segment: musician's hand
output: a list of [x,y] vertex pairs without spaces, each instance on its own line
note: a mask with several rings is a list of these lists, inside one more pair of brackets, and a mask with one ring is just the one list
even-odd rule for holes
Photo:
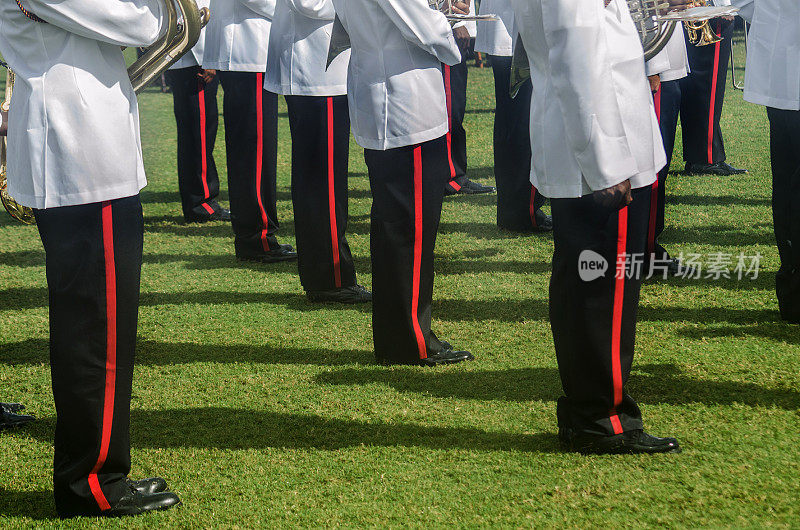
[[212,82],[216,75],[216,70],[210,69],[199,69],[197,74],[199,79],[205,84],[208,84]]
[[630,179],[609,188],[603,190],[595,191],[593,194],[594,201],[604,207],[615,210],[620,209],[628,205],[633,201],[632,197]]
[[650,87],[652,93],[656,93],[660,89],[661,81],[660,75],[657,74],[652,76],[648,76],[648,79]]
[[[454,0],[451,2],[452,12],[453,14],[468,15],[470,12],[470,6],[469,2],[461,0]],[[446,2],[444,7],[442,8],[446,10]]]
[[471,36],[468,30],[465,26],[460,26],[453,29],[453,33],[457,44],[463,55],[468,49],[470,44]]
[[8,112],[4,111],[0,111],[0,136],[6,136],[8,128]]

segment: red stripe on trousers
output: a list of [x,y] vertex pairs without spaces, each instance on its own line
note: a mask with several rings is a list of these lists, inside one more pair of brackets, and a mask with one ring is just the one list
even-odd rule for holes
[[[446,136],[448,160],[451,174],[450,175],[451,179],[456,179],[456,172],[452,156],[452,102],[451,79],[451,66],[444,64],[444,79],[446,98],[446,104],[448,119],[448,131]],[[455,191],[459,191],[461,186],[454,182],[450,182],[451,185]]]
[[[715,116],[715,111],[716,95],[718,80],[719,63],[720,59],[721,42],[717,42],[715,45],[715,55],[712,78],[711,94],[710,98],[708,140],[708,163],[713,165],[713,143]],[[721,37],[721,21],[718,21],[718,29],[717,34]]]
[[256,124],[257,132],[256,161],[256,196],[264,227],[261,233],[262,248],[266,251],[270,250],[268,239],[268,217],[264,207],[261,192],[261,188],[263,164],[263,83],[263,73],[258,73],[256,77],[257,84],[256,91]]
[[610,418],[615,434],[621,434],[623,430],[616,412],[617,408],[621,405],[623,397],[623,389],[621,361],[621,350],[622,328],[626,267],[628,219],[628,206],[620,210],[618,214],[618,228],[617,257],[614,300],[612,322],[611,352],[614,406],[610,414]]
[[[657,173],[656,179],[651,188],[651,194],[650,213],[648,229],[648,254],[652,255],[655,251],[655,235],[657,216],[659,182]],[[660,125],[661,122],[661,99],[662,91],[660,85],[658,90],[654,95],[654,102],[656,115]]]
[[411,315],[412,325],[415,334],[420,359],[427,359],[427,353],[426,343],[420,325],[418,312],[420,291],[423,229],[422,204],[422,146],[416,146],[413,151],[414,161],[414,206],[415,220],[413,272],[412,287]]
[[341,288],[341,274],[336,211],[335,178],[334,137],[334,101],[332,97],[327,97],[327,104],[328,154],[328,191],[329,213],[332,248],[332,252],[335,286]]
[[531,190],[531,195],[529,209],[531,222],[533,227],[537,227],[537,224],[535,216],[535,202],[537,191],[536,187],[532,185]]
[[116,280],[114,246],[113,229],[113,217],[112,206],[110,202],[103,202],[102,207],[102,225],[105,265],[106,309],[106,328],[107,332],[104,400],[101,433],[101,442],[98,458],[88,477],[90,489],[101,510],[109,510],[111,507],[100,487],[97,474],[105,464],[108,454],[113,423],[116,377]]
[[[199,108],[200,130],[201,156],[201,177],[204,193],[204,199],[207,200],[210,198],[210,192],[207,181],[207,140],[206,129],[207,121],[205,105],[205,84],[202,80],[198,80],[198,98]],[[214,210],[206,202],[202,202],[202,206],[209,214],[213,214]]]

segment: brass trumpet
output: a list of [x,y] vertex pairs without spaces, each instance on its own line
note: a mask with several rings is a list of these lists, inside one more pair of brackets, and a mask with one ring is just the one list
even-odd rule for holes
[[[722,37],[716,34],[712,29],[710,25],[710,20],[702,21],[686,21],[685,25],[689,42],[696,46],[704,46],[714,44],[721,41]],[[694,7],[707,7],[707,0],[699,0],[694,3]]]
[[[166,25],[167,31],[157,42],[148,48],[144,55],[128,68],[128,74],[135,92],[140,92],[185,54],[192,49],[198,40],[202,29],[210,20],[210,12],[207,8],[199,9],[195,0],[163,0],[167,16]],[[26,224],[33,224],[35,220],[31,209],[20,205],[7,194],[7,142],[5,136],[0,143],[0,199],[7,212],[14,218]],[[10,110],[14,81],[14,74],[9,68],[7,72],[5,94],[1,109],[6,112]]]

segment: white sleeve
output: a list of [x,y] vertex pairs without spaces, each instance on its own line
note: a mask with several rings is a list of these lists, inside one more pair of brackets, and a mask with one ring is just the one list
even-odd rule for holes
[[327,20],[334,20],[335,16],[335,12],[332,0],[287,0],[289,7],[296,12],[312,19]]
[[116,45],[128,47],[148,46],[154,43],[160,35],[165,18],[160,0],[84,0],[78,1],[50,0],[23,0],[23,4],[26,8],[51,24],[74,34],[87,38]]
[[427,0],[384,0],[377,3],[400,31],[405,39],[433,55],[441,62],[452,66],[461,63],[461,54],[453,36],[452,29],[444,14],[431,9]]
[[752,24],[753,17],[755,8],[755,0],[732,0],[732,5],[740,8],[739,14],[743,19]]
[[[239,2],[252,11],[270,20],[274,18],[275,7],[276,5],[276,0],[239,0]],[[227,1],[234,1],[232,0],[224,0]]]
[[639,170],[626,134],[611,72],[603,2],[587,2],[583,0],[542,0],[543,23],[545,40],[549,49],[548,57],[552,79],[563,116],[568,141],[581,169],[585,181],[593,191],[609,188],[634,176]]

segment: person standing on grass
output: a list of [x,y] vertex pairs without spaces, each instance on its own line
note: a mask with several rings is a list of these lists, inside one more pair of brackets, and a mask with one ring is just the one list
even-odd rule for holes
[[[376,359],[382,363],[436,365],[472,360],[470,352],[454,350],[431,331],[431,311],[434,275],[433,256],[446,182],[450,175],[445,136],[448,131],[447,107],[440,63],[455,65],[462,59],[450,25],[444,15],[430,8],[427,0],[333,0],[336,12],[350,36],[352,46],[347,89],[352,128],[356,141],[364,148],[373,198],[370,235],[373,278],[373,334]],[[463,14],[469,9],[463,2],[455,2],[456,11]]]
[[279,227],[277,216],[277,164],[278,96],[263,89],[270,31],[276,0],[211,0],[210,7],[212,15],[205,34],[205,47],[203,55],[203,69],[216,71],[224,93],[223,105],[229,192],[235,251],[237,260],[270,263],[294,260],[298,257],[291,245],[279,243],[276,234]]
[[59,517],[131,515],[173,507],[181,502],[161,478],[133,481],[127,477],[131,469],[129,425],[142,258],[143,222],[139,193],[146,183],[140,145],[137,103],[120,47],[148,46],[158,38],[166,17],[160,0],[84,0],[76,3],[59,0],[3,0],[0,4],[0,52],[17,75],[9,116],[8,147],[9,193],[22,205],[33,208],[45,251],[50,315],[50,364],[57,417],[54,445],[54,495]]
[[679,452],[679,444],[675,438],[657,438],[644,432],[640,408],[624,390],[633,360],[641,275],[630,274],[626,263],[631,255],[644,255],[652,184],[666,161],[645,68],[642,46],[625,0],[513,0],[516,24],[529,57],[533,87],[531,124],[533,183],[552,203],[555,248],[550,289],[550,319],[564,395],[559,399],[557,409],[560,442],[565,449],[584,453],[654,453]]
[[[187,223],[194,222],[202,223],[215,220],[230,221],[230,211],[221,207],[217,201],[220,189],[220,183],[213,154],[218,128],[218,116],[217,93],[219,83],[215,71],[202,69],[205,34],[205,27],[195,47],[176,62],[165,74],[165,78],[171,89],[177,128],[177,165],[179,189],[184,218]],[[197,0],[198,8],[209,7],[210,0]]]
[[483,0],[480,7],[480,14],[497,14],[501,21],[479,21],[475,50],[489,55],[494,77],[496,106],[493,140],[494,170],[497,189],[497,226],[502,229],[518,232],[550,232],[553,228],[552,217],[541,211],[546,199],[530,182],[531,159],[530,114],[532,86],[530,80],[526,81],[515,98],[510,96],[510,83],[513,45],[514,13],[510,0]]
[[741,8],[740,15],[751,23],[747,60],[744,99],[752,103],[766,106],[770,125],[774,229],[781,265],[776,277],[776,289],[781,319],[800,325],[800,3],[796,0],[734,0],[733,4]]
[[371,302],[371,293],[357,283],[355,267],[349,244],[345,236],[348,220],[348,172],[350,137],[350,122],[347,98],[347,74],[350,52],[345,51],[326,66],[335,14],[332,0],[278,0],[269,43],[265,90],[285,96],[292,138],[292,193],[300,280],[309,301],[353,304]]

